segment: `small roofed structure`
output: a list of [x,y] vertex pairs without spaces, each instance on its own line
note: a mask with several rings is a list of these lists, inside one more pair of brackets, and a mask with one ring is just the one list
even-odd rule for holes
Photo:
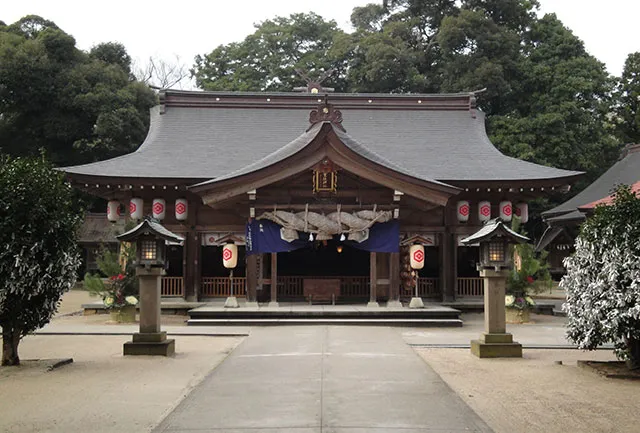
[[496,237],[505,237],[512,243],[524,243],[529,241],[529,238],[514,231],[505,225],[500,219],[496,218],[487,222],[479,231],[461,240],[462,243],[469,245],[488,241]]
[[131,242],[143,234],[146,235],[153,235],[167,242],[179,243],[184,241],[184,238],[168,230],[158,222],[148,217],[139,224],[130,230],[120,235],[116,236],[117,239],[122,242]]
[[613,199],[611,195],[617,186],[622,184],[632,186],[633,191],[638,191],[640,187],[640,144],[632,144],[625,147],[622,151],[619,160],[600,177],[577,195],[558,206],[542,213],[543,218],[548,226],[536,246],[536,251],[549,250],[549,262],[557,264],[551,268],[552,275],[563,274],[564,270],[560,265],[564,258],[573,252],[572,244],[578,233],[579,227],[598,204],[609,204]]

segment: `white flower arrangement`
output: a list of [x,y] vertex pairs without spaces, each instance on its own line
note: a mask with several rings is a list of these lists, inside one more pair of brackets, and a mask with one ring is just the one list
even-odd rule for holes
[[126,298],[125,296],[125,301],[130,305],[134,305],[134,306],[138,304],[138,299],[134,296],[127,296]]

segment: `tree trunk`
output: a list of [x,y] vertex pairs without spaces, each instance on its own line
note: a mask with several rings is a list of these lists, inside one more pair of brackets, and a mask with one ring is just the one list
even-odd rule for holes
[[640,340],[633,338],[629,338],[625,340],[627,346],[628,352],[629,357],[626,362],[626,365],[629,370],[635,370],[640,369]]
[[20,364],[18,353],[18,345],[20,341],[20,331],[12,327],[7,327],[3,326],[3,343],[2,362],[2,366],[15,366]]

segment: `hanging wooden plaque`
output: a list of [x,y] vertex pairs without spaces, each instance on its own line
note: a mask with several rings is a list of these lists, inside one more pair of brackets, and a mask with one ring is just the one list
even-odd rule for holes
[[313,176],[313,193],[337,193],[337,169],[330,160],[324,160],[314,169]]

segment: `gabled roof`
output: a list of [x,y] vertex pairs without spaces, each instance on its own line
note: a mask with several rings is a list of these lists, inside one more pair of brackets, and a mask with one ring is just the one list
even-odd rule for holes
[[514,243],[523,243],[529,241],[528,237],[521,235],[507,227],[500,219],[496,218],[488,221],[485,224],[479,231],[461,240],[462,243],[467,244],[473,244],[489,240],[495,237],[506,237]]
[[[161,105],[152,108],[150,130],[144,142],[136,152],[116,158],[62,169],[72,175],[131,178],[214,179],[229,175],[268,157],[277,157],[279,149],[303,136],[309,125],[309,112],[322,100],[312,94],[272,93],[190,92],[168,90],[161,93]],[[473,181],[556,180],[560,183],[566,183],[581,173],[542,166],[508,157],[500,153],[490,142],[486,134],[484,114],[475,109],[474,94],[425,95],[349,94],[331,94],[328,101],[342,111],[344,126],[350,139],[380,159],[422,178],[444,182]]]
[[[610,194],[610,195],[595,201],[586,204],[579,207],[579,210],[585,212],[593,210],[596,206],[601,205],[609,205],[613,203],[614,199],[614,194]],[[640,181],[630,185],[631,192],[637,194],[635,195],[640,195]],[[640,174],[637,175],[640,177]]]
[[120,241],[128,242],[134,240],[142,234],[151,234],[166,241],[178,243],[184,241],[184,238],[168,230],[158,222],[150,218],[145,218],[142,222],[127,232],[115,237]]
[[560,222],[564,220],[575,220],[578,209],[584,206],[609,196],[613,191],[617,185],[623,184],[630,185],[640,181],[640,144],[626,146],[622,153],[622,158],[601,176],[585,189],[571,199],[552,209],[542,213],[546,221]]

